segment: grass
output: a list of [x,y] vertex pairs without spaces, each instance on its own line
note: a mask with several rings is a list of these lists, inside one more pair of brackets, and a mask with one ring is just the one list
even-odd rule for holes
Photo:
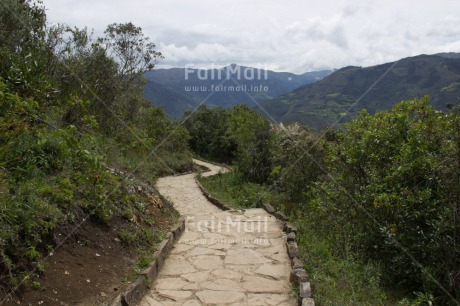
[[420,305],[427,299],[423,295],[414,300],[403,298],[408,293],[400,292],[394,288],[386,288],[383,283],[383,272],[377,263],[367,263],[350,254],[346,258],[339,256],[335,249],[324,235],[324,231],[311,225],[316,223],[311,218],[316,217],[304,212],[297,214],[285,194],[275,192],[265,185],[261,185],[248,182],[239,173],[229,172],[209,177],[198,177],[199,181],[211,194],[232,207],[240,209],[259,207],[263,203],[269,203],[279,209],[290,207],[290,219],[300,230],[297,238],[301,254],[301,258],[308,273],[313,287],[316,305]]
[[203,186],[213,195],[225,203],[237,209],[252,208],[261,207],[259,206],[270,199],[270,193],[267,187],[262,185],[246,182],[242,176],[234,172],[229,172],[225,174],[219,174],[209,177],[198,177],[198,179]]

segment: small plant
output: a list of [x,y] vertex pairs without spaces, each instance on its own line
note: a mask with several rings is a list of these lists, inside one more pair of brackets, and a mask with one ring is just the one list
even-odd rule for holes
[[118,237],[120,238],[122,242],[128,245],[133,245],[137,242],[137,238],[136,235],[129,231],[124,229],[120,229],[117,233]]

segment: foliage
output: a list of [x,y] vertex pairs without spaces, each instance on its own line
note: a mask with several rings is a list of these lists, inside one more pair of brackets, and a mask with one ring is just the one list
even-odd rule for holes
[[142,73],[153,69],[158,60],[163,58],[160,52],[156,51],[156,47],[154,43],[150,42],[148,37],[145,37],[141,28],[136,26],[130,22],[122,24],[115,23],[108,25],[105,31],[106,36],[98,40],[105,48],[109,52],[109,56],[115,59],[119,65],[119,72],[122,77],[127,77],[129,82],[139,77]]
[[[160,55],[142,34],[141,29],[131,24],[109,26],[106,39],[93,39],[86,29],[71,28],[63,25],[47,27],[45,10],[40,3],[24,0],[5,0],[0,5],[0,294],[7,290],[13,290],[25,285],[40,286],[33,279],[34,273],[44,273],[43,257],[66,240],[58,239],[56,232],[71,228],[65,235],[66,239],[72,236],[77,225],[90,217],[104,224],[129,212],[142,215],[143,209],[139,206],[140,198],[125,202],[131,188],[107,168],[123,169],[137,174],[146,181],[153,182],[158,175],[190,170],[192,166],[187,144],[188,134],[186,129],[166,117],[163,111],[150,105],[142,96],[140,73],[151,68]],[[134,232],[137,241],[157,242],[156,232]],[[129,53],[124,62],[109,52],[126,45],[128,49],[118,50]]]
[[[434,110],[425,98],[399,103],[390,110],[371,115],[365,111],[340,131],[331,130],[324,133],[324,141],[309,130],[296,125],[271,129],[273,143],[268,148],[273,161],[271,175],[260,185],[251,183],[238,166],[236,172],[203,179],[203,184],[209,191],[225,201],[239,207],[252,207],[263,202],[270,202],[279,208],[281,204],[299,228],[299,244],[308,270],[317,288],[318,302],[326,304],[393,304],[400,300],[400,304],[424,303],[451,304],[458,298],[460,257],[459,241],[460,157],[460,109],[445,113]],[[253,138],[238,129],[250,115],[245,114],[236,118],[231,116],[229,134],[238,136],[234,138],[235,143],[254,142]],[[335,295],[328,294],[332,287]]]
[[219,108],[214,108],[210,109],[205,106],[201,106],[196,112],[186,112],[186,117],[185,126],[188,130],[190,134],[190,147],[196,153],[207,158],[223,162],[233,162],[238,171],[248,178],[252,182],[263,182],[268,178],[272,165],[271,147],[273,142],[273,137],[269,121],[259,114],[245,106],[241,104],[227,110]]
[[184,125],[189,132],[191,137],[189,143],[191,150],[200,156],[220,162],[229,163],[233,160],[236,153],[236,144],[228,138],[227,134],[229,117],[228,111],[218,107],[214,108],[209,108],[205,105],[201,105],[196,111],[187,111],[184,115],[185,120]]
[[274,156],[274,166],[270,175],[270,179],[274,188],[285,193],[289,198],[291,202],[303,202],[308,199],[307,195],[309,194],[314,182],[320,180],[323,175],[324,154],[323,141],[313,132],[308,129],[297,124],[287,126],[281,125],[274,130],[275,135]]
[[458,297],[460,284],[456,276],[460,272],[459,225],[458,197],[459,175],[459,112],[445,113],[435,111],[425,99],[402,102],[389,111],[372,116],[363,111],[359,117],[346,126],[346,132],[339,133],[338,142],[330,144],[327,169],[330,179],[317,185],[315,189],[316,198],[304,207],[304,211],[312,211],[320,216],[317,224],[337,247],[337,252],[343,256],[351,252],[381,263],[389,280],[410,290],[433,293],[442,304],[451,302]]
[[238,169],[243,175],[247,176],[250,181],[261,183],[267,180],[271,170],[272,164],[271,146],[273,140],[269,121],[259,114],[249,109],[246,105],[240,104],[231,109],[229,115],[229,124],[227,132],[229,138],[233,140],[236,144],[237,148],[236,165]]

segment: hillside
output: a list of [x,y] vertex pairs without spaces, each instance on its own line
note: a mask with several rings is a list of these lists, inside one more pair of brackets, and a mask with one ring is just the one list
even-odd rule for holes
[[[262,105],[271,116],[280,122],[298,122],[306,124],[316,129],[320,129],[330,125],[337,121],[341,122],[349,120],[364,108],[373,113],[379,110],[388,109],[397,102],[423,96],[430,95],[431,104],[437,109],[445,109],[446,105],[458,103],[460,95],[460,59],[451,53],[436,55],[423,55],[402,59],[396,62],[364,68],[351,66],[340,69],[323,79],[315,83],[306,85],[270,101],[263,102]],[[381,81],[375,82],[385,74]]]
[[193,170],[193,166],[187,140],[187,130],[166,117],[163,111],[143,99],[141,77],[143,71],[153,68],[156,59],[160,55],[138,27],[131,23],[108,25],[102,37],[95,38],[85,29],[57,26],[49,36],[45,9],[39,1],[2,1],[0,8],[0,305],[104,305],[128,285],[137,270],[149,264],[151,256],[178,216],[152,186],[157,177]]
[[204,70],[184,68],[160,69],[147,72],[144,75],[148,82],[144,87],[144,97],[154,105],[163,107],[166,113],[173,118],[180,118],[186,110],[192,109],[204,101],[206,105],[227,108],[243,102],[253,107],[256,102],[268,100],[289,92],[301,86],[315,82],[330,74],[329,70],[304,73],[300,75],[286,72],[277,72],[232,64],[223,68]]

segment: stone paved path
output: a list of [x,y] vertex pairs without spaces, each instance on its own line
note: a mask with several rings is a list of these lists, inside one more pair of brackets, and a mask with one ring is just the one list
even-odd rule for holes
[[[162,194],[171,200],[178,211],[188,219],[185,232],[173,249],[164,266],[152,290],[146,295],[141,303],[142,306],[171,305],[296,305],[295,300],[291,295],[292,290],[289,282],[290,264],[285,245],[286,238],[282,232],[281,223],[261,209],[250,209],[243,211],[222,211],[208,201],[201,193],[194,179],[194,174],[158,179],[157,187]],[[195,160],[197,164],[203,165],[212,170],[202,175],[209,176],[225,170],[217,166]]]

